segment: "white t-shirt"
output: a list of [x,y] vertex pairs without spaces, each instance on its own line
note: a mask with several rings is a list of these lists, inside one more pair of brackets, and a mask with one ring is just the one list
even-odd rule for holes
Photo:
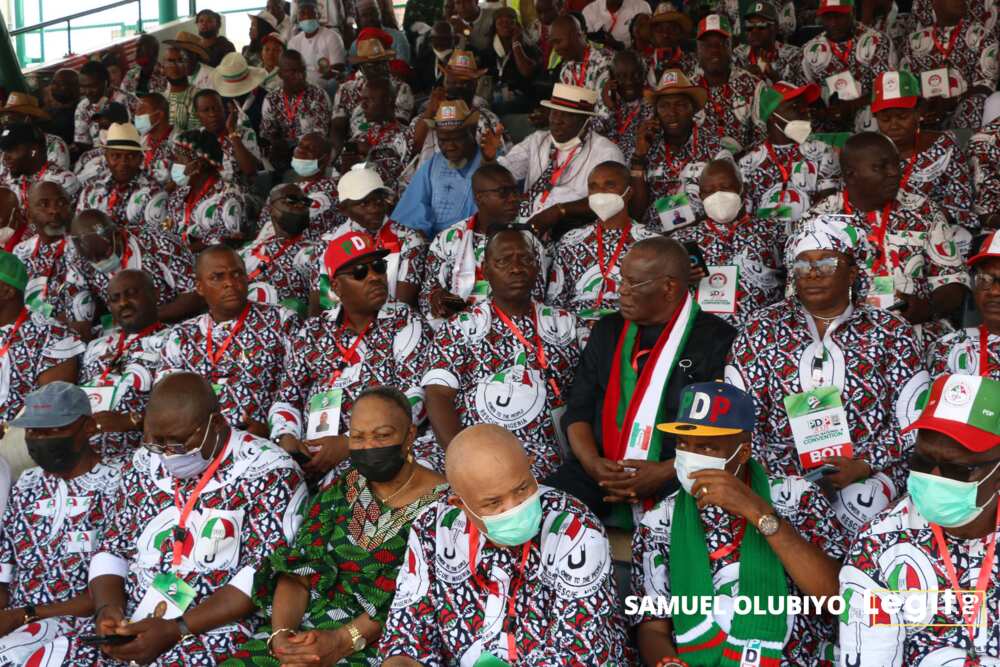
[[338,32],[321,26],[316,33],[310,39],[302,31],[292,37],[288,44],[288,48],[299,51],[303,57],[306,65],[308,83],[321,86],[324,81],[319,72],[318,65],[321,59],[326,59],[331,66],[346,63],[346,52],[342,38]]
[[644,0],[623,0],[622,5],[613,17],[606,7],[606,0],[594,0],[583,9],[582,13],[585,19],[587,31],[593,33],[601,30],[610,31],[611,36],[628,47],[633,43],[629,31],[629,26],[633,18],[639,14],[651,14],[650,5]]

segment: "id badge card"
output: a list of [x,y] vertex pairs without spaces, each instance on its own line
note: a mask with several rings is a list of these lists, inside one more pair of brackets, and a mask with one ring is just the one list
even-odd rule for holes
[[882,309],[889,309],[895,302],[895,288],[892,276],[875,276],[872,280],[872,284],[866,299],[867,303]]
[[471,295],[473,298],[475,303],[478,303],[486,299],[490,293],[490,285],[488,281],[484,280],[475,281]]
[[937,97],[947,98],[950,97],[950,90],[949,69],[946,67],[921,72],[920,76],[921,82],[921,94],[926,99]]
[[732,314],[736,312],[739,268],[730,264],[726,266],[708,266],[709,275],[699,281],[696,293],[696,299],[703,310],[710,313]]
[[96,530],[88,531],[69,531],[66,536],[66,548],[68,553],[73,554],[89,554],[93,552],[96,535]]
[[167,620],[178,618],[184,613],[196,596],[196,591],[182,579],[172,572],[158,573],[141,600],[132,618],[132,623],[149,618],[161,618]]
[[339,423],[343,393],[343,389],[332,389],[312,396],[309,401],[306,440],[311,440],[324,437],[339,435]]
[[24,289],[25,299],[25,304],[29,310],[49,318],[55,307],[44,299],[47,291],[48,278],[45,276],[36,276],[28,281]]
[[809,391],[785,396],[784,403],[802,469],[807,470],[821,466],[823,459],[832,456],[852,457],[853,449],[845,411],[842,404],[839,387],[834,386],[822,386]]
[[578,317],[583,320],[598,320],[606,315],[618,312],[617,310],[606,308],[586,308],[577,313]]
[[695,221],[695,212],[686,193],[682,192],[677,194],[660,198],[655,201],[654,205],[660,219],[662,232],[668,233],[681,226]]
[[826,78],[825,82],[831,95],[836,93],[841,101],[848,101],[855,100],[861,97],[861,90],[850,71],[844,71]]
[[108,377],[115,377],[115,381],[108,385],[103,386],[89,385],[83,385],[80,387],[86,394],[90,403],[92,413],[108,411],[112,410],[117,389],[117,377],[113,376]]

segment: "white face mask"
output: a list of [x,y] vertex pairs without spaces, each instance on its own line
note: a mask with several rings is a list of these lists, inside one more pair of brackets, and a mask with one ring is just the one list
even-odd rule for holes
[[734,453],[727,459],[684,451],[679,449],[675,453],[675,470],[677,479],[682,488],[690,495],[695,481],[689,475],[704,470],[723,470],[728,464],[740,451],[744,445],[740,445]]
[[555,147],[560,151],[564,151],[569,150],[580,144],[582,140],[578,134],[565,142],[559,142],[552,136],[552,142]]
[[776,118],[786,123],[782,131],[788,138],[800,145],[808,140],[812,133],[812,126],[810,122],[805,120],[798,120],[788,121],[779,115],[775,113]]
[[210,464],[210,459],[215,457],[216,451],[208,460],[202,456],[202,449],[211,429],[213,414],[209,419],[205,434],[198,447],[186,453],[173,455],[161,454],[160,459],[163,466],[169,475],[178,479],[188,479],[203,472]]
[[625,208],[624,194],[628,193],[629,189],[627,187],[626,190],[622,195],[615,193],[598,193],[590,194],[588,198],[588,203],[590,208],[597,216],[600,220],[605,221],[615,216]]
[[743,205],[743,201],[740,194],[727,191],[718,191],[707,197],[703,200],[703,204],[706,214],[713,220],[722,223],[728,223],[735,219],[739,213]]

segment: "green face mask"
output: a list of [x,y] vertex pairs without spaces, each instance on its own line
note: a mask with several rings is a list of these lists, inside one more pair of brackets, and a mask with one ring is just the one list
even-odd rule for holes
[[979,486],[993,476],[1000,465],[999,461],[986,477],[978,482],[964,482],[926,473],[915,471],[910,471],[907,483],[908,491],[918,511],[929,521],[946,528],[956,527],[965,525],[976,519],[990,503],[979,508],[977,501]]
[[484,523],[487,537],[496,544],[504,546],[515,546],[523,544],[533,538],[539,531],[541,519],[540,490],[536,490],[531,496],[516,506],[496,515],[481,517],[471,513]]

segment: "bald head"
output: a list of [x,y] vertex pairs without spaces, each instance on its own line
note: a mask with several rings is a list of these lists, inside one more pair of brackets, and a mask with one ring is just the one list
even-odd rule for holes
[[894,143],[885,135],[878,132],[861,132],[850,137],[845,144],[840,159],[841,163],[853,162],[860,157],[877,159],[890,158],[898,161],[898,151]]
[[708,162],[703,169],[700,178],[700,184],[703,188],[706,181],[715,177],[719,177],[734,182],[738,185],[742,185],[742,180],[740,172],[735,162],[730,159],[715,159]]
[[559,15],[552,23],[552,28],[555,29],[565,30],[570,34],[578,35],[582,37],[583,34],[580,26],[578,22],[574,17],[567,15]]
[[162,420],[173,420],[194,423],[204,423],[213,412],[218,412],[218,400],[209,381],[198,373],[178,372],[167,376],[155,384],[151,392],[146,414],[147,424],[150,420],[155,424]]
[[502,427],[491,424],[477,424],[464,429],[452,440],[446,451],[446,478],[455,490],[478,514],[483,515],[475,505],[487,498],[502,496],[527,477],[531,477],[529,460],[520,441],[509,431]]
[[102,211],[95,209],[85,209],[75,216],[72,222],[71,229],[71,233],[75,236],[84,236],[90,234],[95,234],[107,237],[115,227],[115,225],[108,215]]
[[201,251],[196,258],[195,267],[195,275],[199,276],[207,262],[212,259],[221,258],[225,258],[233,260],[243,266],[243,261],[238,252],[231,247],[221,244],[217,244],[208,247]]
[[687,279],[691,266],[689,254],[683,245],[674,239],[661,236],[656,236],[636,242],[629,251],[628,255],[633,255],[641,260],[658,266],[663,274],[673,276],[683,284],[686,290]]

